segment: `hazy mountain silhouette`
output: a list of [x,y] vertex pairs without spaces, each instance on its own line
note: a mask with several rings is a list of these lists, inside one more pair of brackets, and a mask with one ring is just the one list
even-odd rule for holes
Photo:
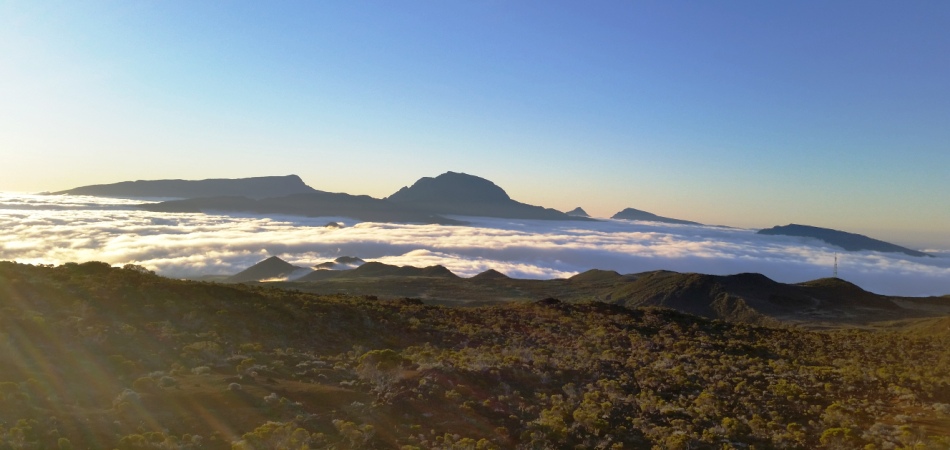
[[590,216],[585,210],[580,207],[577,207],[572,210],[565,213],[568,214],[566,215],[581,217],[587,217],[589,218]]
[[610,217],[613,219],[618,219],[644,221],[650,221],[674,224],[695,225],[702,225],[701,223],[683,220],[664,217],[660,216],[644,211],[631,208],[627,208]]
[[314,266],[314,269],[323,270],[336,270],[351,269],[360,266],[366,262],[359,257],[341,256],[332,261],[328,261]]
[[233,179],[176,180],[150,180],[128,181],[110,184],[84,186],[52,193],[56,196],[60,194],[126,198],[188,198],[226,196],[241,196],[255,198],[277,197],[293,194],[315,192],[313,188],[307,185],[296,175],[273,176]]
[[868,237],[863,235],[831,229],[796,224],[784,225],[758,231],[757,234],[770,235],[778,235],[814,238],[849,251],[859,251],[866,250],[882,252],[898,252],[919,257],[932,255]]
[[477,280],[475,281],[484,280],[502,280],[511,279],[508,276],[496,270],[492,269],[489,269],[470,278],[472,280]]
[[310,269],[290,264],[278,257],[272,256],[226,279],[227,282],[253,282],[273,279],[293,277],[296,275],[302,276],[311,271]]
[[384,222],[407,222],[449,224],[462,224],[462,222],[442,217],[434,213],[410,210],[390,202],[363,195],[357,196],[346,194],[315,191],[309,193],[262,199],[253,199],[245,197],[215,197],[168,201],[159,203],[140,205],[142,209],[159,212],[204,212],[213,211],[261,214],[282,214],[312,217],[348,217],[363,221]]
[[335,259],[335,262],[339,264],[356,265],[361,265],[365,263],[365,261],[358,257],[342,256]]
[[[442,215],[459,215],[522,219],[559,220],[594,220],[590,218],[571,216],[552,209],[529,205],[512,200],[503,189],[486,179],[461,173],[448,172],[434,178],[426,177],[419,180],[410,187],[404,187],[386,199],[379,199],[367,196],[325,192],[312,189],[295,176],[286,177],[287,187],[296,184],[297,188],[305,191],[284,195],[270,195],[275,189],[271,184],[255,182],[281,177],[265,177],[261,179],[184,181],[170,180],[129,182],[107,185],[108,189],[101,189],[97,186],[78,188],[58,193],[113,196],[169,197],[190,197],[185,199],[142,205],[142,209],[159,212],[234,212],[256,214],[282,214],[312,217],[331,216],[350,217],[361,221],[430,223],[460,225],[465,222],[446,218]],[[261,191],[254,191],[254,186],[261,186]]]
[[447,172],[434,178],[426,177],[420,179],[410,187],[404,187],[386,199],[410,210],[440,214],[493,217],[519,219],[560,220],[589,220],[581,217],[570,216],[553,209],[524,204],[511,199],[503,189],[486,179],[462,173]]

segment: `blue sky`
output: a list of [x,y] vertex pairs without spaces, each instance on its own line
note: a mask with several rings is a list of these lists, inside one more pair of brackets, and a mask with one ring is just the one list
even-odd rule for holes
[[520,201],[563,209],[581,206],[597,216],[608,216],[626,207],[712,224],[764,227],[794,222],[858,232],[916,247],[950,248],[950,2],[507,2],[0,2],[0,158],[0,190],[39,191],[134,179],[232,177],[297,174],[316,189],[385,196],[417,179],[453,169],[491,179]]

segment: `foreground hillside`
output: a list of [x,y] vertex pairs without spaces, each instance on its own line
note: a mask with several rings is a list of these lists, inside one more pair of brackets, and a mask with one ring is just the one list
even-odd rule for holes
[[842,331],[817,332],[714,321],[663,309],[632,309],[600,303],[566,304],[553,299],[478,308],[450,308],[424,305],[414,300],[383,301],[370,297],[325,296],[261,287],[166,280],[133,265],[119,270],[97,262],[46,268],[0,262],[0,448],[239,449],[292,448],[692,448],[948,448],[950,437],[950,336],[915,333]]
[[[950,302],[940,298],[905,298],[884,296],[868,292],[840,278],[830,278],[795,284],[779,283],[760,274],[746,273],[726,276],[658,271],[622,275],[614,271],[590,270],[567,279],[537,280],[510,278],[494,270],[469,278],[460,278],[442,266],[419,268],[408,266],[400,267],[374,262],[349,270],[318,270],[289,282],[275,282],[276,286],[321,294],[341,293],[387,297],[419,297],[430,303],[453,305],[483,305],[506,301],[529,301],[553,296],[569,303],[596,301],[630,307],[660,306],[709,318],[763,325],[781,323],[802,324],[813,327],[867,325],[871,323],[950,314]],[[274,278],[273,271],[257,279]],[[255,269],[269,259],[247,270]]]

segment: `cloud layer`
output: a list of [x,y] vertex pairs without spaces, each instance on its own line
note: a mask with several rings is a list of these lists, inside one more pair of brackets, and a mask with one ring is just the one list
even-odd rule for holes
[[[461,276],[471,276],[491,268],[515,277],[532,278],[565,277],[593,268],[633,273],[660,269],[715,274],[759,272],[781,282],[798,282],[831,276],[836,250],[839,262],[839,276],[874,292],[896,295],[950,295],[950,253],[945,252],[936,258],[917,258],[904,255],[869,252],[845,252],[811,239],[756,235],[754,230],[620,221],[585,223],[466,218],[473,226],[458,226],[358,223],[346,218],[265,217],[154,213],[132,209],[133,201],[70,196],[40,196],[0,193],[0,260],[56,264],[96,260],[118,265],[129,263],[140,264],[166,276],[179,277],[235,273],[273,254],[297,265],[314,265],[345,255],[392,264],[422,266],[442,264]],[[324,227],[329,221],[344,223],[344,228]]]

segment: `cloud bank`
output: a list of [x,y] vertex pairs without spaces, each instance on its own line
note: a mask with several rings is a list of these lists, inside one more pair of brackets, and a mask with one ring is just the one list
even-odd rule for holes
[[[133,209],[134,201],[74,196],[42,196],[0,193],[0,260],[50,264],[96,260],[116,265],[135,263],[171,277],[191,277],[214,274],[233,274],[273,254],[296,265],[311,266],[346,255],[389,264],[421,266],[441,264],[461,276],[471,276],[491,268],[513,277],[530,278],[566,277],[593,268],[633,273],[659,269],[714,274],[757,272],[781,282],[799,282],[831,276],[837,251],[840,277],[871,291],[891,295],[950,295],[950,251],[941,253],[935,258],[917,258],[899,254],[868,252],[845,252],[812,239],[756,235],[755,230],[621,221],[587,223],[465,218],[472,226],[457,226],[363,223],[340,217],[307,218],[284,216],[266,217],[155,213]],[[342,228],[324,227],[331,220],[346,225]]]

